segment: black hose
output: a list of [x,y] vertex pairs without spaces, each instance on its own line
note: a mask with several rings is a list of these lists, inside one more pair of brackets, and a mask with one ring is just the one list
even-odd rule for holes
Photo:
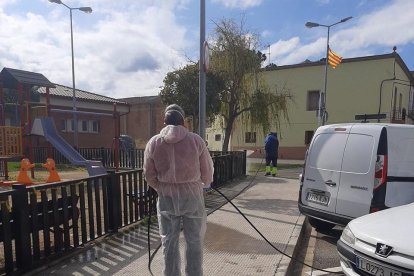
[[296,258],[285,253],[276,247],[262,234],[246,216],[243,212],[240,211],[238,207],[234,205],[230,199],[229,199],[222,193],[218,190],[218,189],[214,188],[212,188],[229,202],[238,212],[251,226],[271,247],[281,254],[293,260],[294,261],[304,265],[315,270],[318,270],[324,272],[336,274],[344,274],[341,272],[335,272],[318,268],[314,267],[303,262],[297,259]]
[[[148,226],[147,232],[148,250],[148,258],[149,256],[148,265],[148,269],[150,273],[151,276],[155,276],[154,275],[151,269],[151,265],[152,261],[155,256],[155,255],[160,248],[161,246],[161,244],[158,245],[158,246],[152,254],[151,253],[150,229],[152,216],[152,203],[150,200],[149,205],[149,209]],[[148,198],[151,200],[152,199],[154,190],[150,187],[148,191]]]

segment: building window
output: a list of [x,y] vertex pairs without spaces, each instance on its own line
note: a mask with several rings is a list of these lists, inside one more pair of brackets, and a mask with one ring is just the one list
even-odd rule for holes
[[246,132],[245,135],[245,143],[256,143],[256,132]]
[[88,132],[88,121],[86,120],[80,120],[80,122],[78,124],[78,130],[81,132]]
[[305,131],[305,145],[309,145],[310,144],[314,134],[314,131]]
[[70,121],[70,127],[71,125],[70,130],[72,132],[74,132],[75,127],[74,120],[72,119],[68,120]]
[[61,120],[61,130],[62,132],[66,132],[67,130],[67,123],[65,119]]
[[89,127],[91,133],[99,133],[100,131],[100,122],[97,120],[93,120],[95,121],[89,121],[90,125],[90,129]]
[[215,137],[215,141],[221,141],[221,134],[216,134]]
[[[319,108],[319,102],[320,92],[319,90],[315,90],[313,91],[308,91],[307,98],[307,111],[317,111]],[[322,95],[322,99],[323,97],[323,93],[321,93]]]

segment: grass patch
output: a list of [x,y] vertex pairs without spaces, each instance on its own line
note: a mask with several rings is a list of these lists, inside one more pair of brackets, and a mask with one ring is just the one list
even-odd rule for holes
[[[259,164],[261,163],[252,163],[248,165],[248,172],[252,172],[254,173],[257,171],[261,172],[265,172],[265,163]],[[303,165],[301,164],[278,164],[278,169],[281,170],[286,169],[303,168]]]
[[[83,167],[80,167],[69,164],[56,164],[56,169],[59,171],[68,171],[79,170],[83,170]],[[19,171],[20,167],[20,162],[8,162],[8,168],[9,172],[14,172]],[[35,163],[35,169],[46,170],[46,169],[42,167],[42,163]]]

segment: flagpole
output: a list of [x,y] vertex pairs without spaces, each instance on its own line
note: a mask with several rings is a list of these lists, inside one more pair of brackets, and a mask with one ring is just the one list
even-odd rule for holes
[[329,47],[330,27],[332,26],[328,26],[327,39],[326,53],[325,66],[324,88],[324,92],[320,94],[319,100],[320,116],[321,124],[322,126],[326,124],[327,118],[326,106],[327,90],[327,83],[328,63]]
[[328,60],[329,54],[329,43],[330,27],[334,26],[338,24],[343,23],[351,19],[353,17],[351,16],[343,19],[335,23],[330,25],[326,25],[313,22],[308,22],[304,25],[308,28],[319,27],[326,27],[328,30],[327,41],[326,52],[325,67],[324,88],[323,92],[321,91],[320,90],[318,112],[319,110],[318,119],[318,125],[325,125],[325,124],[327,120],[326,103],[327,81]]

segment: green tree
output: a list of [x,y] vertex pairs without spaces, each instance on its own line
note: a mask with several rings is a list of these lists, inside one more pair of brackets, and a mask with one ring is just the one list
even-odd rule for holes
[[[168,73],[164,79],[164,85],[160,93],[163,103],[167,105],[175,103],[181,106],[184,110],[187,116],[193,116],[193,126],[194,130],[198,131],[199,103],[199,69],[198,64],[199,63],[187,65],[174,71]],[[206,115],[209,119],[213,119],[214,115],[218,113],[220,109],[220,101],[221,95],[224,89],[224,82],[220,76],[213,73],[209,72],[206,77]]]
[[221,96],[222,103],[220,109],[220,114],[224,119],[224,123],[225,135],[222,150],[227,151],[232,130],[236,119],[240,116],[249,123],[252,128],[261,127],[264,133],[268,131],[273,124],[279,126],[281,117],[288,119],[287,106],[290,97],[286,88],[281,89],[268,87],[262,79],[262,62],[266,59],[264,54],[256,50],[258,43],[257,35],[245,30],[243,22],[239,25],[233,20],[224,20],[216,24],[214,38],[215,44],[212,48],[212,53],[211,60],[212,70],[222,77],[225,84],[225,88]]

